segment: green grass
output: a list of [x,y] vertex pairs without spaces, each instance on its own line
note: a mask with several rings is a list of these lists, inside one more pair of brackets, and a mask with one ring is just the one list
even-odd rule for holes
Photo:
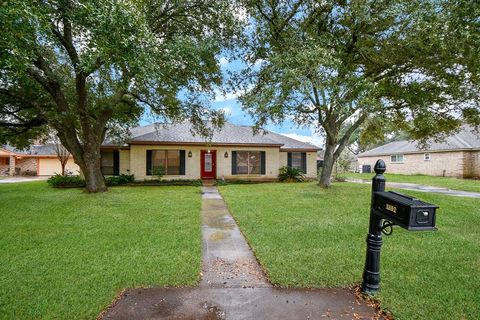
[[96,317],[115,297],[124,288],[151,286],[193,286],[198,282],[201,262],[200,212],[200,199],[199,189],[195,187],[116,187],[104,194],[84,194],[78,189],[54,189],[47,186],[45,182],[0,185],[0,318],[11,319],[91,319]]
[[[480,192],[480,180],[470,179],[463,179],[451,177],[442,177],[422,175],[412,175],[390,174],[386,173],[385,176],[388,181],[392,182],[413,183],[433,186],[447,188],[457,190],[469,191],[474,192]],[[371,180],[374,175],[374,173],[367,174],[367,173],[362,174],[358,173],[346,173],[345,176],[349,178],[366,179]]]
[[[350,183],[340,183],[327,190],[322,190],[314,183],[278,184],[221,186],[221,192],[258,258],[273,283],[283,287],[346,287],[360,282],[365,258],[365,237],[368,230],[369,203],[370,199],[369,186]],[[437,204],[441,207],[437,215],[438,232],[409,232],[396,227],[392,236],[384,238],[381,266],[382,272],[382,288],[377,296],[383,308],[393,313],[396,319],[480,319],[480,219],[479,200],[420,193],[408,192],[424,200]]]

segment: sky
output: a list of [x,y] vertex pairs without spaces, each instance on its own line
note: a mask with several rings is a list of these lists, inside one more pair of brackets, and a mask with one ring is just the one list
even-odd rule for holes
[[[253,125],[254,121],[251,116],[242,110],[241,105],[234,94],[223,95],[219,93],[216,98],[212,103],[212,108],[217,110],[222,109],[225,111],[227,121],[237,125]],[[323,147],[324,139],[321,135],[315,132],[314,128],[304,127],[299,127],[292,122],[287,120],[282,125],[276,125],[270,124],[263,128],[278,133],[279,133],[298,140],[312,143],[320,147]],[[224,57],[219,59],[221,67],[223,72],[237,70],[242,67],[239,61],[230,62]]]

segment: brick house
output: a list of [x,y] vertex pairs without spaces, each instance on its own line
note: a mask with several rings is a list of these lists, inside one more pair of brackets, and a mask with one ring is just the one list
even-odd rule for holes
[[[58,159],[53,145],[35,145],[26,150],[19,150],[9,146],[0,146],[0,175],[27,175],[50,176],[61,172],[61,165]],[[73,158],[70,158],[67,163],[66,167],[66,171],[74,174],[78,174],[80,168],[73,162]]]
[[465,125],[459,132],[446,138],[444,142],[429,142],[427,149],[421,149],[416,141],[398,141],[389,143],[365,152],[358,155],[358,162],[359,166],[370,165],[372,169],[375,163],[379,159],[384,160],[387,165],[387,169],[389,173],[405,174],[422,174],[436,176],[447,176],[467,178],[480,178],[480,134],[476,132],[470,127]]

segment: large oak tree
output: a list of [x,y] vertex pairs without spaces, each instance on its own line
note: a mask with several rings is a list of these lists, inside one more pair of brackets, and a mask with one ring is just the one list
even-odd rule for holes
[[329,186],[333,165],[350,141],[353,133],[362,128],[365,133],[383,135],[383,128],[397,127],[414,139],[438,138],[455,130],[465,121],[479,126],[479,87],[480,9],[477,1],[435,0],[349,0],[325,1],[303,0],[244,0],[251,25],[246,31],[243,55],[247,68],[233,78],[232,82],[236,89],[244,93],[241,97],[244,108],[254,115],[258,128],[269,122],[277,123],[289,119],[302,126],[311,126],[325,134],[325,160],[319,183],[325,187]]
[[171,121],[179,121],[186,118],[193,122],[199,132],[205,134],[204,120],[211,119],[216,124],[221,124],[223,118],[221,113],[207,109],[205,94],[213,94],[214,86],[222,83],[217,57],[221,50],[228,47],[236,26],[232,4],[219,0],[77,0],[6,0],[0,8],[0,133],[0,143],[10,142],[20,146],[29,143],[31,139],[43,134],[47,125],[56,131],[62,143],[71,153],[86,179],[87,191],[98,192],[107,190],[100,166],[100,146],[110,131],[118,132],[118,128],[137,121],[145,110]]

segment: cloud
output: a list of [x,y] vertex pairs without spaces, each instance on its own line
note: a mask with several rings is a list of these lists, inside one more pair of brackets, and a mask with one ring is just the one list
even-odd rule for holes
[[227,66],[229,64],[229,60],[225,57],[221,57],[219,60],[220,65],[223,66]]
[[240,94],[241,93],[229,93],[225,94],[217,94],[215,99],[214,102],[221,102],[225,101],[232,100],[236,99]]

